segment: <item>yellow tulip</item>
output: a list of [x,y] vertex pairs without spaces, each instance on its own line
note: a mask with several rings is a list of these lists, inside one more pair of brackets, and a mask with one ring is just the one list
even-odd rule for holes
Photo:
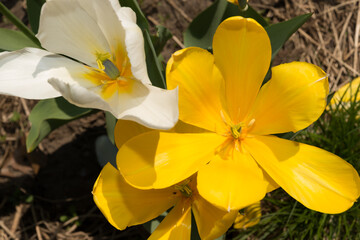
[[[351,207],[360,194],[360,180],[357,171],[349,164],[338,156],[313,146],[279,138],[271,134],[299,131],[307,127],[320,117],[325,108],[328,91],[328,80],[326,74],[317,66],[302,62],[294,62],[272,67],[272,78],[262,86],[263,80],[269,68],[271,59],[271,47],[269,38],[264,28],[254,20],[240,17],[231,17],[220,24],[213,38],[213,54],[203,49],[194,47],[181,50],[173,54],[167,65],[166,73],[168,89],[179,88],[179,119],[186,124],[174,128],[173,132],[149,131],[133,137],[122,145],[117,156],[117,165],[125,180],[131,185],[140,189],[161,189],[174,185],[197,173],[197,188],[201,196],[214,205],[228,211],[241,209],[262,199],[266,193],[280,186],[289,194],[308,208],[325,213],[340,213]],[[115,135],[120,135],[124,132],[116,131]]]
[[348,106],[350,102],[360,102],[360,77],[359,77],[348,83],[343,86],[337,91],[335,93],[332,99],[329,104],[331,106],[335,106],[341,102],[344,107]]
[[260,221],[262,215],[261,212],[261,206],[260,201],[259,201],[245,208],[243,213],[241,213],[239,212],[235,220],[233,227],[236,229],[246,229],[253,226],[257,225]]
[[214,239],[224,234],[234,221],[237,215],[237,211],[232,211],[228,212],[219,209],[210,204],[199,195],[196,188],[196,177],[191,177],[183,182],[164,189],[157,189],[143,190],[137,189],[127,184],[118,170],[108,163],[103,169],[96,182],[93,191],[94,201],[111,224],[119,230],[125,229],[126,227],[144,223],[158,216],[173,206],[169,213],[152,234],[148,240],[173,239],[190,239],[191,227],[191,210],[193,214],[200,234],[202,239]]

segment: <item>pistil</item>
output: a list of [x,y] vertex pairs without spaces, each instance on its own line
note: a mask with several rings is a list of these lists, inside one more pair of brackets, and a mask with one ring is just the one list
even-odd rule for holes
[[113,62],[108,59],[107,59],[102,62],[102,63],[104,67],[104,72],[113,80],[118,79],[116,78],[120,77],[120,72]]

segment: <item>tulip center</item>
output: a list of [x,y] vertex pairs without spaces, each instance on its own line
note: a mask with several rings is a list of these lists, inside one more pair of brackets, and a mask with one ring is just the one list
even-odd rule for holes
[[186,182],[182,184],[175,185],[175,189],[181,192],[183,196],[188,197],[186,198],[190,198],[191,197],[193,193],[188,183],[189,182]]
[[247,137],[248,133],[253,126],[255,121],[255,119],[253,119],[247,123],[245,122],[241,122],[237,124],[233,124],[229,123],[230,121],[225,122],[229,128],[230,128],[228,132],[222,135],[226,137],[226,140],[221,144],[217,147],[216,152],[218,154],[224,159],[227,159],[232,156],[233,150],[235,149],[240,151],[241,149],[241,141],[245,139]]
[[[131,66],[127,57],[121,56],[117,56],[113,58],[112,57],[109,53],[96,53],[96,61],[98,65],[99,70],[106,74],[109,79],[107,79],[107,81],[116,80],[124,81],[125,82],[129,79],[133,78],[131,71]],[[103,80],[103,83],[107,82]]]
[[242,123],[238,123],[240,124],[237,124],[233,126],[230,127],[230,131],[232,136],[233,136],[233,138],[237,139],[241,136],[242,130],[242,129],[245,125]]
[[247,134],[247,133],[249,130],[253,125],[255,121],[255,119],[253,119],[247,124],[243,123],[245,122],[241,122],[239,123],[234,125],[230,125],[230,132],[232,137],[237,140],[237,139],[241,140],[244,139]]

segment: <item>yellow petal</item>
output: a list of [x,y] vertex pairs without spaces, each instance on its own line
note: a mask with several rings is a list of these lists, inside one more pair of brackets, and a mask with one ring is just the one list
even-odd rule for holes
[[179,201],[179,195],[173,193],[175,188],[169,188],[157,190],[142,190],[134,188],[127,184],[119,172],[109,162],[103,169],[94,185],[93,192],[93,197],[96,204],[110,223],[118,229],[122,230],[129,226],[140,224],[144,223],[158,216]]
[[186,239],[190,240],[191,226],[191,205],[189,199],[184,199],[176,205],[165,218],[155,230],[151,235],[148,240],[186,240]]
[[192,210],[196,221],[196,223],[200,237],[204,240],[209,239],[215,239],[221,236],[226,233],[226,231],[230,228],[234,221],[237,215],[238,211],[235,210],[230,212],[222,210],[214,206],[207,201],[199,195],[197,194],[194,199],[192,206]]
[[232,158],[224,159],[217,157],[211,160],[209,164],[199,170],[197,179],[199,194],[211,203],[227,211],[235,209],[239,210],[240,209],[262,199],[265,195],[268,184],[264,179],[262,171],[254,160],[249,154],[243,153],[237,150],[234,150]]
[[[118,120],[115,127],[114,133],[116,146],[119,148],[126,142],[132,138],[136,136],[146,132],[153,131],[153,129],[148,128],[133,121],[125,120]],[[199,128],[195,126],[187,124],[181,121],[178,121],[174,128],[171,129],[167,132],[186,133],[200,133],[207,132],[207,131],[201,128]]]
[[256,119],[250,132],[253,134],[259,134],[263,135],[270,134],[287,132],[291,131],[296,132],[308,126],[320,117],[325,108],[327,99],[328,89],[328,80],[325,73],[318,67],[312,64],[301,62],[291,62],[293,63],[282,64],[272,68],[272,79],[262,87],[256,100],[253,114],[249,115],[249,120]]
[[244,209],[244,213],[241,213],[239,212],[235,220],[234,225],[233,227],[236,229],[246,229],[253,226],[257,225],[260,221],[262,215],[261,212],[261,206],[260,201],[249,206]]
[[268,174],[268,173],[261,168],[263,171],[263,173],[265,181],[267,181],[269,184],[267,188],[267,191],[265,192],[271,192],[276,189],[280,187]]
[[120,148],[117,157],[117,165],[127,182],[136,187],[144,189],[155,188],[162,188],[171,186],[187,178],[196,172],[209,161],[214,154],[217,147],[224,141],[224,137],[213,133],[186,134],[170,133],[164,132],[153,131],[139,135],[131,139]]
[[343,212],[350,208],[359,196],[360,192],[360,180],[357,172],[350,164],[337,156],[324,150],[308,145],[287,140],[271,136],[258,136],[254,138],[247,138],[244,142],[245,147],[268,174],[289,194],[308,208],[318,211],[331,214]]
[[227,107],[231,118],[235,124],[241,122],[249,112],[270,65],[271,55],[271,47],[269,38],[264,28],[253,19],[238,17],[233,17],[227,19],[220,24],[214,36],[213,43],[213,48],[216,66],[219,68],[225,80],[226,95],[227,101]]
[[194,47],[181,50],[173,54],[167,65],[166,73],[167,85],[169,89],[173,89],[179,86],[179,119],[189,124],[215,132],[218,131],[222,131],[226,126],[221,117],[221,113],[222,105],[220,97],[220,93],[223,92],[223,79],[218,69],[214,64],[214,56],[207,51],[200,48],[194,48]]
[[196,126],[185,123],[183,121],[179,120],[173,129],[170,130],[170,132],[181,133],[201,133],[210,132],[205,129],[197,127]]
[[148,128],[133,121],[125,120],[118,120],[115,127],[114,133],[116,146],[119,148],[127,141],[131,139],[131,138],[141,134],[153,130]]
[[[360,76],[349,83],[341,87],[334,95],[331,101],[330,100],[330,105],[336,106],[339,102],[346,103],[356,101],[360,101],[360,90],[358,90],[360,87]],[[346,106],[346,105],[347,104],[343,105]],[[356,95],[356,100],[355,98]]]

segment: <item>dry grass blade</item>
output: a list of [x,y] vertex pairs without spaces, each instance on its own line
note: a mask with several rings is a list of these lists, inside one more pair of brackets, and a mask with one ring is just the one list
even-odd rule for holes
[[359,68],[358,61],[358,57],[359,53],[358,49],[359,41],[360,23],[360,0],[359,0],[358,5],[357,19],[356,24],[354,40],[354,60],[353,67],[354,69],[358,69]]
[[193,21],[192,20],[177,4],[172,0],[167,0],[168,3],[183,16],[185,20],[186,19],[189,22]]
[[0,220],[0,227],[13,239],[18,239],[14,233],[8,228],[2,220]]

